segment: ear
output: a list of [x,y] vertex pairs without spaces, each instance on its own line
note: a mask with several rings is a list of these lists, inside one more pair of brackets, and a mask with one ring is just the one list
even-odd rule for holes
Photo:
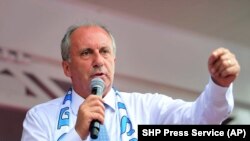
[[70,65],[68,61],[62,61],[62,65],[64,72],[64,73],[67,77],[71,77],[71,73],[70,66],[68,65]]

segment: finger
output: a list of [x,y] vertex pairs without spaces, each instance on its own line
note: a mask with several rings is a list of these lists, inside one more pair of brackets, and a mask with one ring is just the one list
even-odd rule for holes
[[234,63],[233,65],[234,61],[233,63],[232,59],[225,59],[221,61],[220,60],[220,64],[221,65],[217,66],[216,70],[217,68],[217,72],[215,72],[221,74],[221,72],[230,67],[233,67]]
[[91,119],[93,120],[97,120],[101,122],[103,125],[104,121],[105,113],[100,107],[96,107],[92,109],[90,113]]
[[235,59],[234,62],[231,63],[231,66],[221,71],[221,75],[222,77],[226,77],[230,75],[237,76],[238,76],[238,75],[240,71],[240,67],[237,61]]
[[220,62],[218,66],[217,65],[216,63],[216,67],[217,67],[219,72],[223,71],[224,70],[228,67],[230,67],[234,65],[236,61],[234,54],[230,53],[232,52],[228,52],[224,54],[220,57]]
[[213,74],[216,76],[221,76],[222,72],[226,70],[231,67],[232,67],[231,63],[227,63],[230,61],[231,62],[230,60],[225,60],[223,61],[217,64],[220,64],[214,69],[216,70]]
[[104,100],[99,96],[95,95],[91,95],[89,96],[85,99],[84,103],[89,104],[91,106],[93,106],[102,105],[105,110],[104,104],[103,106]]
[[227,66],[225,67],[220,67],[220,69],[216,72],[215,76],[227,77],[228,75],[232,75],[237,76],[239,72],[240,68],[238,63],[235,59],[234,61],[236,62],[234,62],[230,60],[226,60],[226,62],[224,66]]
[[216,74],[219,74],[220,71],[224,69],[225,69],[226,66],[225,65],[226,60],[218,59],[217,59],[211,67],[211,70],[212,74],[219,76]]
[[220,52],[220,56],[218,56],[218,58],[213,62],[214,63],[210,65],[211,69],[212,74],[213,73],[217,73],[225,69],[225,68],[230,66],[233,65],[233,61],[231,60],[235,60],[235,57],[230,51],[226,50],[220,50],[223,52]]
[[208,61],[209,65],[213,65],[216,61],[217,60],[223,55],[229,52],[229,50],[224,48],[221,48],[217,49],[211,53],[210,57],[209,58],[209,63]]
[[89,111],[92,113],[98,113],[104,116],[105,115],[105,111],[102,107],[98,106],[94,106],[96,107],[92,107]]
[[100,121],[102,124],[104,120],[105,113],[104,108],[103,110],[102,106],[90,106],[85,104],[84,106],[84,104],[80,106],[79,109],[78,113],[77,118],[79,121],[80,123],[80,119],[84,120],[81,122],[85,122],[84,121],[88,123],[89,125],[91,121],[96,120]]
[[89,95],[86,99],[87,100],[88,99],[93,100],[98,99],[102,101],[103,101],[102,97],[98,95],[94,95],[93,94]]
[[89,105],[87,106],[92,107],[97,107],[101,108],[101,110],[105,111],[105,107],[102,101],[98,100],[93,101],[89,102]]
[[236,76],[238,75],[238,68],[233,66],[231,67],[229,67],[220,72],[220,76],[223,77]]
[[94,95],[87,97],[83,103],[84,106],[79,107],[83,109],[80,110],[87,110],[90,115],[91,113],[91,119],[95,119],[98,117],[92,116],[93,113],[93,115],[97,113],[102,115],[104,118],[105,112],[105,107],[103,101],[103,99],[101,97]]
[[217,72],[219,68],[217,68],[221,65],[220,58],[221,60],[221,56],[223,56],[225,52],[222,51],[222,49],[218,49],[213,52],[212,53],[210,57],[209,56],[209,61],[208,63],[210,70],[211,73],[213,74]]

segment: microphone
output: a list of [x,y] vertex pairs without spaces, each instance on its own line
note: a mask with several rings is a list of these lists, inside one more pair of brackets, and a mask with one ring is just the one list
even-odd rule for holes
[[[97,78],[92,79],[91,82],[91,93],[97,95],[102,96],[103,92],[105,87],[104,82],[101,78],[95,77]],[[97,120],[93,120],[90,125],[89,131],[90,129],[90,135],[92,139],[97,139],[99,133],[100,127],[100,122]]]

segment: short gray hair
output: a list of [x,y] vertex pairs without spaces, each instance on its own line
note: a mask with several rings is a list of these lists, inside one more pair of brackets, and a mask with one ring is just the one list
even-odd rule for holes
[[112,44],[114,55],[116,55],[116,45],[115,40],[112,34],[104,25],[93,23],[83,23],[85,24],[74,25],[70,26],[67,30],[67,31],[64,36],[61,42],[61,52],[62,60],[65,61],[69,61],[70,59],[70,52],[71,42],[70,37],[73,32],[80,27],[84,26],[85,27],[95,27],[93,26],[99,27],[105,31],[107,32],[111,39],[112,43]]

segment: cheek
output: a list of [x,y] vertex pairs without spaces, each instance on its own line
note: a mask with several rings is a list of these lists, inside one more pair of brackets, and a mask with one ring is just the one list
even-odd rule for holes
[[115,62],[114,61],[110,61],[109,64],[109,69],[110,73],[114,74],[115,68]]
[[77,77],[84,77],[85,78],[90,74],[91,66],[90,66],[85,63],[79,63],[72,68],[73,70],[74,68],[74,72],[76,76]]
[[81,66],[76,69],[78,69],[78,73],[81,74],[86,77],[87,76],[91,74],[91,67],[89,66]]

